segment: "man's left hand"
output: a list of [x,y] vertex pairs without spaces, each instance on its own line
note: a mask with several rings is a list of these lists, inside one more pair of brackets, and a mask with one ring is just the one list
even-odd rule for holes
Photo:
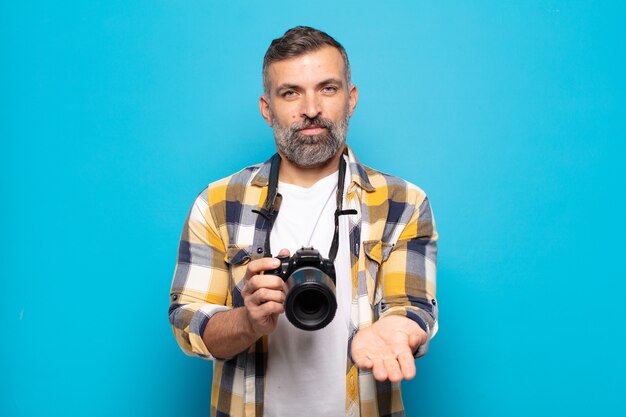
[[427,342],[427,336],[417,323],[406,317],[392,314],[377,321],[369,327],[359,330],[353,339],[351,349],[352,357],[357,366],[362,369],[371,369],[376,380],[383,381],[388,379],[392,382],[398,382],[404,379],[413,379],[416,371],[413,353],[416,348]]

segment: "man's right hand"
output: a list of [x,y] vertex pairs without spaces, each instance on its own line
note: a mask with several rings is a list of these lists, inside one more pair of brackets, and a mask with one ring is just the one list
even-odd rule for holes
[[[207,323],[202,336],[207,349],[213,356],[223,359],[230,358],[249,348],[260,337],[271,333],[276,329],[278,317],[284,310],[283,304],[286,297],[287,287],[280,277],[272,275],[260,275],[263,271],[273,270],[279,267],[280,261],[275,258],[263,258],[252,261],[248,264],[244,278],[244,285],[241,293],[244,301],[244,306],[216,313]],[[289,251],[283,248],[278,255],[289,256]]]
[[[272,333],[276,328],[278,320],[278,316],[284,312],[284,302],[286,297],[287,289],[286,285],[280,277],[273,275],[261,275],[262,271],[274,270],[280,266],[280,261],[275,258],[262,258],[249,262],[244,279],[244,285],[242,291],[242,295],[246,312],[246,316],[250,325],[251,329],[258,337]],[[279,256],[290,256],[288,249],[283,249],[279,252]]]

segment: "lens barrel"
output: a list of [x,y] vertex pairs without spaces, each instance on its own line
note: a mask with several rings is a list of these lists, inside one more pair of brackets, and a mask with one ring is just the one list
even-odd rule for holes
[[287,280],[288,291],[285,303],[285,312],[288,319],[293,325],[303,330],[317,330],[324,327],[333,320],[337,308],[335,284],[331,278],[321,270],[315,267],[305,266],[294,271]]

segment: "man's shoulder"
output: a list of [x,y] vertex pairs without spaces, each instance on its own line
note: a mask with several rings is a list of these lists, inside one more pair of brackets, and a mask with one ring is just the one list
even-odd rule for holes
[[[385,252],[388,256],[390,248],[406,233],[411,234],[417,226],[421,232],[426,233],[430,230],[430,239],[436,239],[436,234],[432,234],[434,223],[430,202],[424,190],[413,183],[397,176],[385,173],[367,166],[361,166],[363,174],[367,176],[369,189],[363,187],[366,191],[361,193],[362,199],[361,201],[368,213],[366,220],[370,227],[366,229],[365,240],[371,245],[379,241],[390,243]],[[385,224],[382,228],[376,224]]]
[[388,200],[402,202],[416,202],[426,200],[426,194],[423,189],[413,183],[398,176],[392,175],[371,167],[360,162],[351,148],[348,146],[347,151],[348,159],[350,166],[352,181],[365,190],[365,198],[373,204],[379,204],[384,200]]
[[249,185],[261,174],[266,163],[258,163],[246,167],[234,173],[220,179],[210,182],[207,188],[223,187],[228,186],[245,186]]
[[269,171],[269,165],[267,161],[266,162],[254,164],[246,167],[234,173],[220,179],[210,182],[196,197],[195,204],[207,208],[223,207],[226,200],[234,200],[241,199],[251,187],[261,191],[263,184],[267,182],[267,178]]
[[366,165],[359,164],[359,168],[362,173],[356,174],[365,178],[371,187],[368,193],[374,201],[382,199],[398,202],[410,202],[419,204],[427,198],[426,192],[419,186],[412,182],[398,176],[386,173]]

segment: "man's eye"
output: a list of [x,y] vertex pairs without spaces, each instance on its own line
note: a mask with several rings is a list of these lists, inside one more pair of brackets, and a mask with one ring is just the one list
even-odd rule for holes
[[296,95],[296,92],[291,90],[287,91],[286,91],[281,95],[285,98],[288,98],[292,97]]
[[337,92],[337,87],[333,86],[327,86],[323,88],[324,93],[327,93],[331,94]]

